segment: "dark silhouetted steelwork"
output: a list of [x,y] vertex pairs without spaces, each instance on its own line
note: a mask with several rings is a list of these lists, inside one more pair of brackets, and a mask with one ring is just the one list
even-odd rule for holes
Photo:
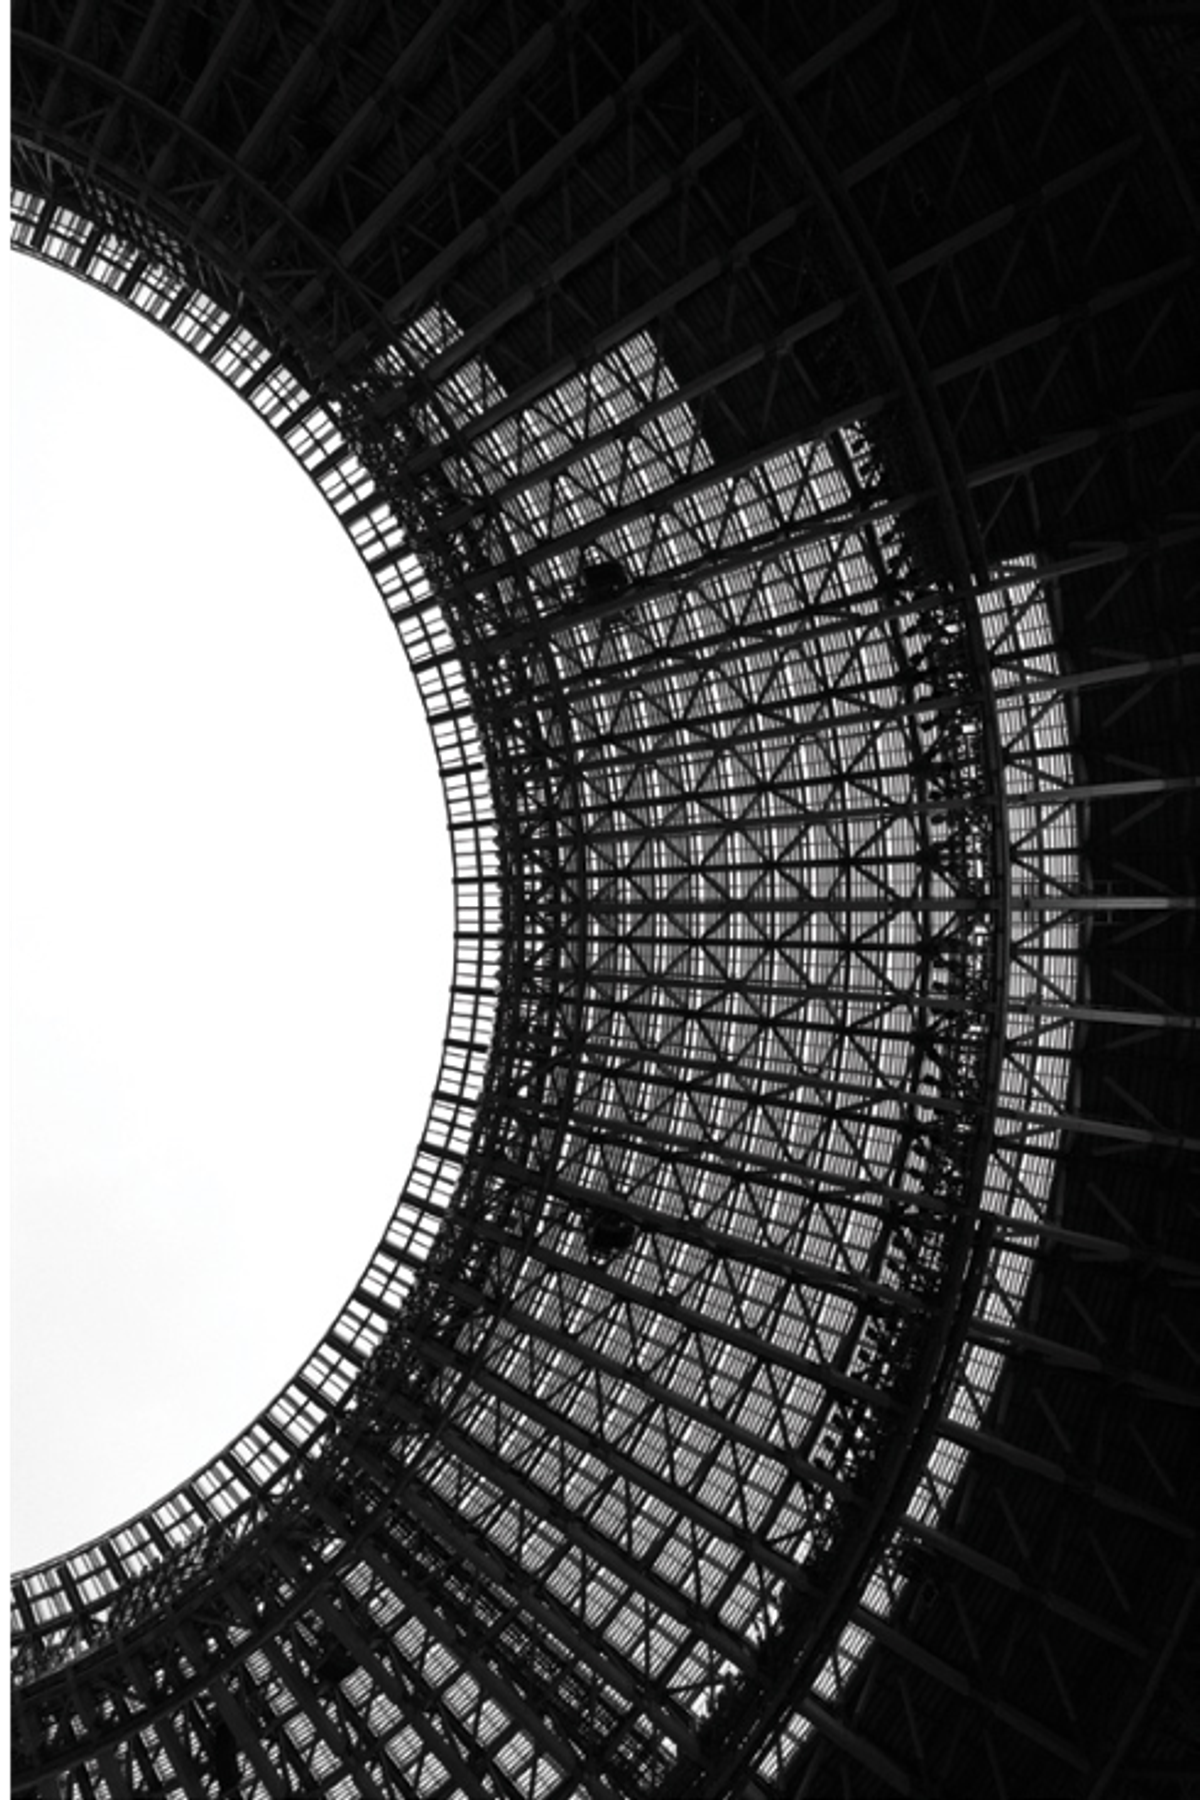
[[15,1580],[15,1791],[58,1800],[143,1795],[518,1797],[1183,1796],[1198,1763],[1186,1672],[1195,1668],[1200,1151],[1195,893],[1200,576],[1196,25],[1179,6],[733,0],[297,0],[285,5],[16,0],[14,65],[15,241],[119,298],[186,345],[261,414],[341,519],[396,624],[430,720],[454,847],[457,957],[442,1070],[411,1175],[363,1279],[291,1385],[211,1463],[136,1520]]

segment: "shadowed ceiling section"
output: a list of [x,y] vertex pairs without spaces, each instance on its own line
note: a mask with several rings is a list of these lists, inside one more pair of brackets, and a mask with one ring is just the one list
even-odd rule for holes
[[15,8],[16,242],[118,295],[230,381],[303,464],[353,540],[403,640],[437,748],[455,857],[456,956],[443,1065],[410,1178],[363,1279],[297,1378],[220,1456],[138,1520],[15,1581],[17,1792],[107,1800],[123,1794],[692,1797],[1129,1791],[1153,1754],[1169,1780],[1188,1757],[1171,1673],[1193,1601],[1197,1157],[1194,915],[1196,219],[1186,168],[1187,27],[1145,11],[968,6],[476,4]]

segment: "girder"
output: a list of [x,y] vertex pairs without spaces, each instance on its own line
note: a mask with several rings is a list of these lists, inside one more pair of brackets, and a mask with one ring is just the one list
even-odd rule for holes
[[16,241],[118,297],[198,355],[263,416],[340,519],[398,628],[431,725],[455,857],[456,964],[443,1062],[412,1172],[361,1282],[295,1379],[217,1459],[126,1527],[15,1579],[16,1791],[112,1800],[127,1792],[521,1797],[1088,1793],[1185,1767],[1168,1700],[1191,1617],[1179,1560],[1194,1555],[1197,1217],[1195,878],[1196,211],[1185,122],[1199,104],[1183,10],[1081,0],[1048,24],[1032,5],[748,4],[300,1],[290,6],[48,3],[15,7]]

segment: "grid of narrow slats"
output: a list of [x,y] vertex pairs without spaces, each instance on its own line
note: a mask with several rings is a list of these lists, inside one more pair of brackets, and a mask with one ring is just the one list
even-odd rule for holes
[[[1196,246],[1165,126],[1145,96],[1186,92],[1177,24],[1123,8],[1135,55],[1099,6],[1048,23],[1031,7],[723,6],[541,7],[297,5],[284,17],[217,3],[187,32],[176,10],[46,2],[38,26],[76,57],[32,82],[39,131],[96,146],[250,288],[390,419],[437,597],[414,584],[392,512],[348,460],[344,516],[405,637],[443,758],[472,981],[456,987],[443,1084],[393,1244],[345,1311],[329,1366],[245,1441],[251,1468],[269,1477],[392,1309],[402,1236],[457,1185],[470,1199],[475,1260],[439,1264],[444,1320],[388,1399],[393,1423],[353,1448],[355,1482],[264,1545],[259,1570],[226,1578],[222,1628],[233,1655],[258,1605],[290,1606],[307,1553],[330,1558],[323,1596],[194,1702],[68,1778],[80,1795],[153,1784],[202,1793],[225,1719],[251,1792],[540,1794],[733,1787],[759,1725],[758,1777],[801,1792],[909,1792],[987,1780],[998,1797],[1097,1778],[1115,1731],[1095,1695],[1140,1692],[1181,1610],[1168,1580],[1188,1531],[1177,1427],[1196,1350],[1182,1302],[1197,1142],[1187,1136],[1191,758],[1181,632],[1194,591],[1194,395],[1178,383]],[[971,1167],[971,1194],[996,1223],[923,1464],[803,1697],[760,1710],[772,1645],[791,1645],[808,1559],[859,1543],[865,1447],[900,1414],[871,1306],[937,1319],[909,1212]],[[939,411],[974,562],[954,601],[978,619],[968,660],[940,596],[896,560],[892,519],[928,552],[930,472],[905,431]],[[127,1555],[225,1554],[187,1494],[157,1509],[154,1540],[93,1546],[38,1605],[98,1607]],[[832,175],[819,199],[759,109],[763,96],[816,134]],[[608,558],[645,584],[635,602],[566,614],[586,563]],[[151,225],[117,282],[138,295],[146,261],[173,266],[170,232]],[[991,733],[987,795],[945,777],[950,745],[973,767],[981,721]],[[960,1115],[946,1057],[981,1067],[987,1038],[1002,1052]],[[878,359],[862,317],[911,332],[912,368]],[[851,276],[822,242],[817,216],[874,247]],[[79,1730],[146,1702],[126,1671]],[[164,1618],[158,1654],[179,1681],[194,1653]],[[972,1163],[956,1119],[988,1116],[991,1154]],[[496,838],[475,823],[487,764],[500,811]],[[481,1078],[494,988],[505,987],[489,1084]],[[915,373],[928,387],[904,420],[895,395]],[[502,873],[510,908],[497,923],[485,900]],[[982,853],[1002,815],[1003,873]],[[201,1480],[240,1496],[220,1458]],[[968,819],[954,862],[943,821]],[[172,330],[172,298],[144,306]]]

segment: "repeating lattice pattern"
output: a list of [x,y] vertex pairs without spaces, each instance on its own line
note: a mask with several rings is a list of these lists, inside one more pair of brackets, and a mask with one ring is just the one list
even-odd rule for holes
[[122,1531],[15,1578],[16,1788],[30,1795],[646,1796],[1105,1791],[1188,1769],[1165,1653],[1185,1632],[1194,1513],[1183,1422],[1195,1404],[1195,1176],[1192,878],[1195,383],[1195,202],[1187,183],[1187,27],[1150,9],[1087,6],[1051,24],[1024,7],[561,4],[143,8],[50,3],[15,10],[16,242],[139,309],[232,384],[301,461],[355,543],[406,648],[436,743],[454,847],[457,957],[443,1065],[411,1176],[358,1287],[296,1378],[223,1455]]

